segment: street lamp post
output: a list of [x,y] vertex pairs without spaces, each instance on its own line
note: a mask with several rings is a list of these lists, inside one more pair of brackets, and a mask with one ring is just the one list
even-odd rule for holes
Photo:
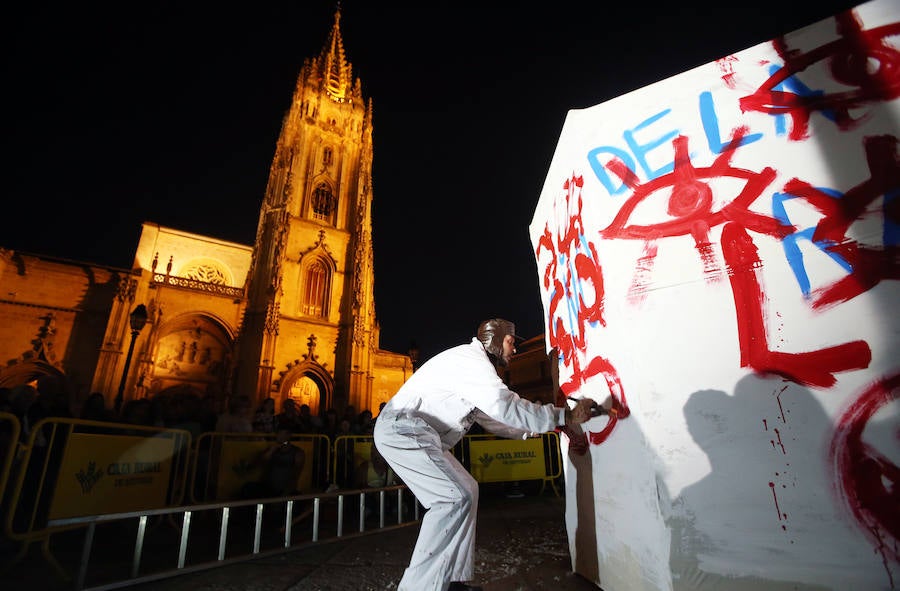
[[129,319],[131,329],[131,339],[122,375],[117,394],[115,398],[114,407],[117,415],[120,413],[124,397],[124,391],[128,373],[137,337],[148,321],[148,313],[144,304],[138,304],[130,314]]

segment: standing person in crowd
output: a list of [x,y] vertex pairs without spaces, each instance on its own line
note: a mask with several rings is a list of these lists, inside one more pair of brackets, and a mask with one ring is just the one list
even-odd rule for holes
[[334,408],[328,408],[325,413],[321,433],[329,437],[330,440],[333,444],[335,439],[339,434],[340,426],[339,416],[337,412]]
[[286,428],[281,427],[277,430],[275,442],[261,453],[257,461],[263,468],[262,478],[258,481],[247,483],[242,490],[242,495],[245,499],[280,497],[298,494],[298,479],[303,469],[305,462],[305,451],[291,442],[292,432]]
[[103,393],[99,392],[92,392],[87,398],[83,404],[80,413],[79,418],[86,420],[99,421],[113,421],[115,418],[114,412],[106,406],[106,402]]
[[119,418],[119,422],[135,425],[146,426],[152,426],[153,422],[151,411],[151,404],[149,399],[143,398],[139,399],[133,399],[126,401],[121,410],[121,414]]
[[282,411],[275,416],[275,421],[276,429],[285,428],[294,433],[301,432],[301,425],[295,400],[288,398],[283,401],[282,406]]
[[535,436],[559,427],[580,424],[591,418],[595,402],[588,398],[580,399],[572,408],[538,404],[521,398],[507,387],[499,377],[498,368],[505,367],[517,348],[514,323],[501,319],[491,319],[481,323],[471,343],[451,348],[433,357],[419,368],[390,400],[380,414],[374,430],[374,440],[378,450],[393,470],[426,509],[411,560],[398,586],[398,591],[480,591],[481,587],[468,585],[474,574],[474,550],[479,484],[449,451],[476,421],[495,435],[512,438]]
[[349,405],[345,407],[343,415],[339,418],[346,419],[352,426],[356,420],[358,416],[354,405]]
[[354,435],[372,435],[374,427],[374,421],[372,413],[369,409],[364,409],[359,414],[356,421],[351,425]]
[[215,396],[211,394],[207,394],[203,396],[198,414],[201,425],[202,432],[214,432],[216,425],[222,406],[220,400]]
[[299,415],[298,420],[300,427],[299,433],[317,433],[321,430],[322,422],[320,418],[312,415],[310,407],[306,404],[302,404],[299,409]]
[[253,423],[253,428],[254,432],[270,433],[274,433],[276,429],[275,416],[275,400],[271,397],[267,397],[257,409],[254,416]]
[[373,427],[374,429],[374,424],[377,420],[387,403],[382,401],[379,405],[378,414],[373,417]]
[[252,404],[249,397],[245,395],[241,395],[233,398],[229,401],[228,407],[228,411],[219,416],[214,429],[218,432],[228,432],[249,433],[253,431],[253,428],[250,414],[252,409]]

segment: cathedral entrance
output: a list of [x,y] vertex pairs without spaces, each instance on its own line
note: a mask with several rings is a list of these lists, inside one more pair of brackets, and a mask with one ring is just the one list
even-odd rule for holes
[[324,367],[316,362],[305,361],[291,367],[284,375],[278,387],[279,395],[279,405],[290,399],[294,401],[298,408],[304,404],[308,405],[313,416],[322,416],[333,404],[332,396],[334,388],[334,381],[332,377]]
[[312,415],[317,417],[320,413],[320,407],[319,402],[321,397],[318,385],[313,379],[305,375],[298,378],[291,386],[288,392],[288,398],[295,401],[297,408],[305,404],[309,406]]

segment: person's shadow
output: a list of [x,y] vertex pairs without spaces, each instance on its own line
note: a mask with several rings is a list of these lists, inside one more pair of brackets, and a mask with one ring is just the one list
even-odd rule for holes
[[732,396],[720,390],[702,390],[692,393],[682,409],[689,432],[699,448],[696,458],[684,458],[685,466],[702,466],[707,457],[710,471],[701,479],[681,489],[673,502],[667,523],[671,532],[670,568],[681,582],[676,588],[695,588],[699,582],[736,591],[764,588],[768,590],[852,588],[877,588],[884,583],[884,565],[865,540],[850,514],[834,496],[835,474],[828,458],[835,427],[816,398],[805,388],[783,380],[749,375],[739,381]]

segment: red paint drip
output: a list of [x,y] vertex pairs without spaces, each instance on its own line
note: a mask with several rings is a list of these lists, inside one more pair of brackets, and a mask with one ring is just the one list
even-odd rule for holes
[[775,428],[774,431],[776,435],[777,441],[777,445],[780,446],[782,453],[786,455],[785,448],[781,439],[781,435],[779,429]]
[[725,85],[732,90],[736,88],[735,75],[733,67],[733,63],[737,61],[737,58],[733,56],[728,56],[715,61],[722,73],[721,77]]
[[782,422],[786,424],[786,418],[782,404],[780,398],[781,394],[788,388],[785,385],[779,392],[776,396],[776,400],[778,405]]
[[777,497],[775,490],[775,484],[771,480],[768,484],[772,492],[774,504],[775,504],[776,511],[779,521],[783,520],[782,519],[782,514],[779,507]]
[[645,244],[643,252],[637,263],[636,268],[628,294],[628,300],[631,305],[640,305],[645,300],[647,291],[646,289],[650,282],[650,275],[652,271],[657,254],[658,248],[655,240],[648,240]]

